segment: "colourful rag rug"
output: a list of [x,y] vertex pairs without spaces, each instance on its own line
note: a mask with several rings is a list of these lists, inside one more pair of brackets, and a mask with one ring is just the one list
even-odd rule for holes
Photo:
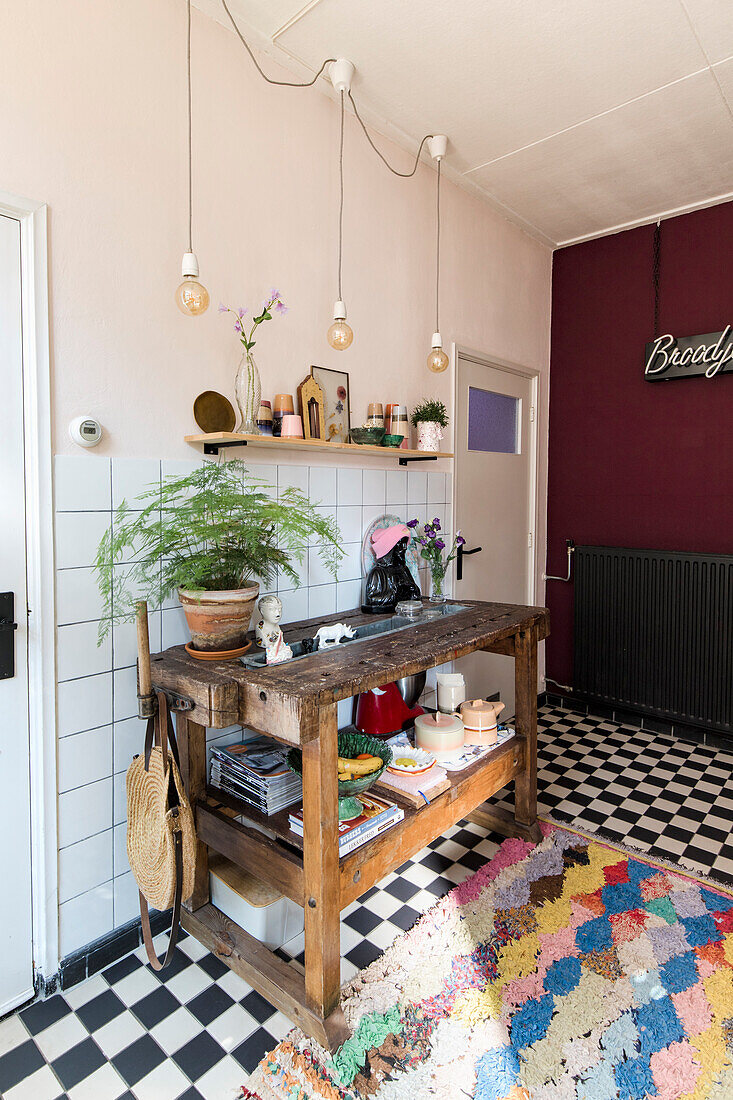
[[418,1100],[422,1098],[499,1100],[733,1100],[733,899],[724,893],[569,832],[546,825],[541,844],[507,839],[488,864],[442,899],[378,959],[342,989],[342,1004],[352,1035],[334,1057],[296,1029],[262,1061],[241,1095],[259,1100]]

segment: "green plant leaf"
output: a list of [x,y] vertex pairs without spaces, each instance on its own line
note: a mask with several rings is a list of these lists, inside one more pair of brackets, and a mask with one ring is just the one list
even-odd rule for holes
[[[318,514],[305,495],[294,489],[285,490],[278,502],[270,486],[251,476],[242,460],[218,463],[206,462],[184,477],[169,476],[139,495],[133,512],[124,501],[114,513],[112,527],[102,537],[96,555],[95,570],[103,603],[103,615],[98,633],[101,641],[114,623],[134,619],[136,600],[145,599],[154,607],[181,588],[192,590],[220,590],[245,587],[257,580],[266,588],[274,583],[278,575],[289,577],[297,588],[299,579],[290,559],[302,560],[304,548],[315,540],[318,554],[334,578],[343,553],[339,531],[334,519]],[[123,559],[132,557],[137,560],[128,565]]]

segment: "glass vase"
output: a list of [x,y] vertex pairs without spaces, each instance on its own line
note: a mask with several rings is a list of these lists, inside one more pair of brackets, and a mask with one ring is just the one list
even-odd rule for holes
[[446,566],[442,563],[431,563],[430,567],[431,583],[430,595],[429,599],[431,603],[443,603],[447,600],[446,585]]
[[260,407],[261,397],[261,380],[258,368],[251,351],[245,350],[239,364],[235,381],[235,395],[241,418],[236,430],[237,432],[254,435],[262,434],[257,424],[257,419]]

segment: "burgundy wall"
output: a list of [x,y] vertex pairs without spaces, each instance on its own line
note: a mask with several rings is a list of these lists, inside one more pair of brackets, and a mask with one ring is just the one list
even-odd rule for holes
[[[644,345],[653,335],[652,259],[654,226],[646,226],[558,251],[554,254],[549,434],[548,573],[566,574],[565,540],[570,537],[580,544],[733,553],[733,374],[650,383],[643,380]],[[660,332],[683,336],[718,331],[733,321],[733,202],[663,222],[661,233]],[[546,584],[552,631],[547,652],[548,677],[571,685],[573,586],[551,581]]]

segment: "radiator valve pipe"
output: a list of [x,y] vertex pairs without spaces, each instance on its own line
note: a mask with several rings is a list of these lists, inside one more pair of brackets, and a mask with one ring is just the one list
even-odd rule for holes
[[565,582],[570,582],[571,578],[572,558],[575,548],[574,540],[570,539],[566,539],[567,551],[567,575],[563,577],[550,575],[543,573],[542,578],[544,581],[553,580]]

